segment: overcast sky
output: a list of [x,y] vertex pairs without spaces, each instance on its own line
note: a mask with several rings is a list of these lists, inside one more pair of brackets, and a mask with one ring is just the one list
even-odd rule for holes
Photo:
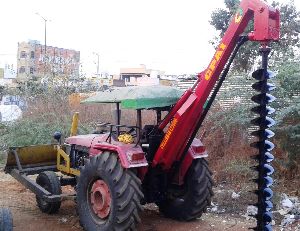
[[[0,23],[1,32],[0,45],[0,66],[3,66],[6,61],[11,62],[16,61],[17,43],[21,41],[28,41],[28,39],[39,40],[44,45],[44,21],[36,12],[50,20],[47,24],[47,45],[78,50],[81,52],[81,61],[85,71],[89,73],[96,72],[96,57],[93,52],[100,53],[100,71],[108,71],[112,73],[118,73],[120,67],[133,67],[144,63],[148,68],[164,70],[168,73],[196,73],[207,67],[215,49],[208,42],[215,34],[214,29],[209,24],[210,16],[213,9],[224,7],[223,0],[202,1],[198,0],[124,0],[43,0],[3,0],[1,4]],[[296,7],[300,10],[300,1],[296,0]]]

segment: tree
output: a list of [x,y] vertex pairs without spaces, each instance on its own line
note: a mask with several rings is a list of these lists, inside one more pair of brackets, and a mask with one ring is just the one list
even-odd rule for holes
[[[300,12],[296,8],[293,1],[286,4],[281,4],[274,1],[272,4],[273,7],[279,8],[281,15],[281,32],[280,43],[272,43],[272,52],[270,58],[270,66],[275,67],[288,60],[294,60],[300,47]],[[224,0],[226,9],[218,9],[213,12],[211,16],[210,24],[219,32],[219,35],[210,42],[215,45],[216,45],[223,36],[229,25],[230,20],[239,5],[240,1],[238,0]],[[256,62],[259,55],[259,43],[254,43],[248,42],[242,47],[237,55],[236,59],[233,65],[233,71],[239,72],[244,71],[246,72],[252,69]],[[253,22],[250,22],[245,32],[250,32],[253,27]]]
[[290,171],[288,172],[294,176],[300,173],[300,169],[296,166],[300,166],[300,152],[299,154],[300,146],[300,78],[300,69],[299,62],[286,62],[281,65],[278,73],[276,77],[276,84],[277,88],[274,95],[276,96],[277,100],[275,101],[277,109],[276,115],[276,119],[277,125],[274,127],[276,135],[275,137],[277,145],[287,154],[287,158],[283,158],[280,162],[281,166]]

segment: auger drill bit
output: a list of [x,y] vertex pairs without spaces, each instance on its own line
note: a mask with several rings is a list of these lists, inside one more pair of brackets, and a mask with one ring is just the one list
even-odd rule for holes
[[257,221],[257,225],[253,230],[262,231],[272,231],[272,215],[271,211],[273,207],[272,201],[273,193],[272,189],[270,187],[273,183],[272,175],[274,170],[270,163],[275,157],[269,152],[274,148],[274,144],[268,140],[275,135],[271,130],[267,129],[271,127],[276,123],[273,119],[269,117],[275,110],[267,105],[276,99],[268,93],[276,88],[274,85],[267,82],[270,79],[274,77],[273,73],[267,70],[268,60],[268,56],[270,52],[270,48],[264,46],[260,51],[262,55],[262,68],[253,72],[252,77],[259,81],[252,85],[252,88],[260,93],[250,99],[259,105],[250,110],[259,116],[250,122],[260,128],[256,131],[252,132],[252,135],[257,137],[257,141],[251,144],[251,146],[258,149],[258,153],[251,158],[255,159],[259,164],[251,168],[258,172],[258,178],[253,181],[257,183],[257,189],[255,193],[258,197],[257,205],[258,211],[256,217]]

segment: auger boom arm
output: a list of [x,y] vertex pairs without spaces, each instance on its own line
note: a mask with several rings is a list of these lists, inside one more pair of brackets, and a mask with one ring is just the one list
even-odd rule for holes
[[155,155],[153,162],[153,166],[160,165],[166,170],[170,169],[173,165],[184,153],[185,147],[194,131],[203,111],[207,99],[236,45],[240,36],[244,31],[250,20],[254,19],[254,30],[248,34],[249,41],[257,41],[265,45],[271,41],[279,40],[279,36],[280,18],[279,11],[271,7],[261,0],[242,0],[236,13],[232,18],[230,24],[211,61],[206,70],[205,70],[198,75],[199,78],[192,89],[188,90],[177,103],[167,117],[162,122],[158,128],[162,130],[170,121],[171,123]]

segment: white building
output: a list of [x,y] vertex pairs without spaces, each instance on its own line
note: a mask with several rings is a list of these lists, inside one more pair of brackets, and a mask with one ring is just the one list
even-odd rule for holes
[[146,65],[140,65],[139,67],[131,68],[121,68],[120,71],[120,79],[124,81],[126,86],[146,86],[159,85],[159,79],[162,72],[155,70],[150,69],[146,69]]
[[0,86],[3,86],[12,84],[13,80],[16,78],[17,72],[13,64],[9,65],[10,64],[5,64],[3,68],[0,68]]

